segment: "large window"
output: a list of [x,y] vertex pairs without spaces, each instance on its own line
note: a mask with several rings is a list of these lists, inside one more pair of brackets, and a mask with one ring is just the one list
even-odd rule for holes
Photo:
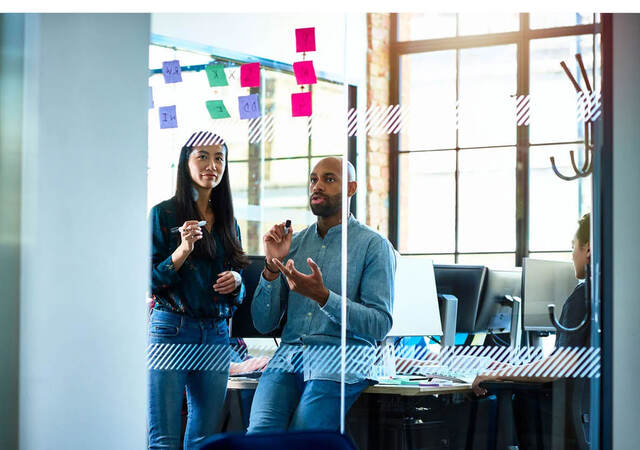
[[[312,166],[322,157],[332,155],[341,156],[343,145],[341,117],[336,111],[345,110],[343,86],[320,76],[313,87],[313,114],[312,118],[291,116],[290,95],[300,90],[293,73],[281,64],[276,68],[261,64],[261,82],[259,88],[251,88],[251,93],[259,94],[261,117],[256,119],[239,120],[237,97],[249,93],[239,83],[240,64],[244,62],[193,51],[179,50],[161,45],[150,45],[150,84],[152,88],[154,104],[149,116],[148,208],[174,195],[176,168],[181,147],[194,130],[213,130],[224,138],[229,148],[228,164],[236,217],[243,237],[243,247],[250,254],[263,254],[261,235],[286,216],[301,227],[315,220],[308,207],[308,175]],[[209,86],[204,67],[211,62],[223,63],[229,85],[217,88]],[[161,71],[163,61],[180,60],[183,82],[166,84]],[[158,107],[176,105],[178,129],[160,129]],[[231,118],[212,120],[204,103],[208,100],[223,100]]]
[[552,171],[549,158],[554,155],[559,170],[570,173],[569,150],[576,152],[578,166],[583,162],[584,116],[580,114],[578,96],[559,64],[564,60],[579,83],[585,84],[574,55],[580,53],[592,85],[599,92],[599,16],[594,14],[552,15],[536,14],[426,14],[403,13],[394,15],[392,45],[392,101],[410,108],[411,114],[402,132],[391,139],[393,158],[397,158],[397,177],[393,177],[390,236],[401,253],[430,255],[436,262],[518,266],[525,255],[565,260],[569,257],[571,239],[579,217],[591,209],[591,177],[569,182],[560,180]]

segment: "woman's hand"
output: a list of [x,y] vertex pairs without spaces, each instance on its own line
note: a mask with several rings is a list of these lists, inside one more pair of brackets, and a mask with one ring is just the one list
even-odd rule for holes
[[487,394],[487,390],[484,388],[479,386],[480,383],[490,381],[499,381],[499,377],[495,375],[481,374],[477,375],[472,384],[472,391],[478,396],[483,396]]
[[216,282],[213,286],[214,291],[220,294],[228,294],[232,292],[239,286],[241,282],[241,277],[239,283],[233,271],[226,271],[219,274]]
[[180,247],[185,253],[189,254],[193,251],[196,240],[197,241],[203,238],[203,234],[201,229],[198,225],[198,221],[186,221],[181,228],[181,242]]

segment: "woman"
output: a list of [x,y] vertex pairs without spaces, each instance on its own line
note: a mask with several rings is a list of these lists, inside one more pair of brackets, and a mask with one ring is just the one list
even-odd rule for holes
[[[571,374],[573,369],[579,362],[580,353],[568,351],[562,352],[562,349],[589,347],[590,337],[590,325],[576,332],[557,331],[555,347],[561,351],[553,353],[546,358],[518,367],[517,374],[511,374],[513,367],[507,364],[498,364],[493,369],[499,373],[479,374],[473,382],[472,389],[479,396],[487,395],[487,391],[480,383],[495,381],[532,382],[545,383],[559,379],[551,374],[549,368],[562,368],[566,374]],[[520,389],[514,394],[513,405],[515,425],[519,447],[523,449],[536,448],[551,448],[551,434],[553,418],[553,402],[549,393],[543,390],[532,390]],[[582,442],[588,442],[588,425],[572,423],[571,418],[588,416],[590,400],[588,379],[573,378],[568,380],[565,387],[566,403],[559,409],[560,413],[567,413],[567,429],[558,432],[558,436],[563,436],[564,448],[579,448]],[[590,261],[590,214],[586,213],[580,220],[578,228],[572,242],[572,257],[576,279],[585,279]],[[566,327],[575,327],[581,323],[587,313],[585,282],[579,282],[564,304],[559,322]],[[578,409],[577,414],[572,408]]]
[[152,233],[152,262],[151,289],[154,300],[149,329],[148,380],[149,409],[148,413],[149,435],[149,448],[178,449],[180,445],[182,400],[186,388],[188,416],[184,440],[184,449],[196,448],[204,439],[217,431],[226,390],[229,368],[229,337],[226,321],[244,298],[244,288],[239,272],[249,264],[241,246],[240,232],[234,216],[227,164],[228,148],[221,138],[210,132],[199,132],[193,134],[181,150],[178,167],[176,192],[174,197],[153,207],[151,211]]
[[[575,275],[578,280],[586,279],[585,266],[590,265],[590,214],[586,213],[579,221],[579,226],[572,241],[572,257]],[[586,292],[585,281],[578,283],[564,304],[559,322],[566,327],[574,327],[581,323],[586,314]],[[478,395],[486,395],[486,390],[479,385],[483,382],[490,381],[546,382],[556,379],[549,376],[512,375],[492,374],[479,374],[473,382],[473,391]],[[589,347],[590,327],[588,326],[580,331],[571,333],[562,331],[556,332],[555,348],[574,347]],[[563,354],[553,354],[547,358],[530,363],[531,370],[520,369],[518,373],[536,373],[535,368],[553,364],[564,364],[570,367],[574,364],[573,356],[565,358]],[[503,373],[510,371],[504,370],[511,367],[507,364],[497,364],[493,369]]]

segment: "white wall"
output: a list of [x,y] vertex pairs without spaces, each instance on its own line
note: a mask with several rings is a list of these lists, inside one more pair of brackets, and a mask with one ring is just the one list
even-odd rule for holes
[[146,195],[149,15],[27,14],[25,34],[25,84],[22,183],[22,238],[20,326],[19,448],[26,449],[140,449],[146,445],[145,325],[145,295],[148,284],[148,228],[146,216]]
[[640,390],[638,386],[638,375],[640,371],[640,305],[638,275],[640,268],[640,245],[638,235],[640,228],[640,127],[640,47],[640,14],[615,14],[613,21],[613,103],[614,107],[613,126],[613,265],[614,269],[613,280],[613,440],[615,449],[629,449],[638,447],[637,431],[640,400]]

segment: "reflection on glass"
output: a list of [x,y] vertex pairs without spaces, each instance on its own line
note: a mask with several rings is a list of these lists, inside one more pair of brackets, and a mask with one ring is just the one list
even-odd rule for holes
[[515,251],[515,191],[516,179],[515,175],[516,155],[516,148],[499,148],[501,149],[465,150],[459,152],[459,233],[458,250],[462,252]]
[[493,12],[489,13],[458,13],[459,29],[458,35],[471,35],[497,33],[515,31],[519,30],[519,13],[500,13]]
[[[588,35],[532,40],[530,48],[531,62],[531,74],[530,87],[531,99],[530,142],[535,143],[568,142],[580,139],[583,135],[583,116],[579,113],[578,96],[574,88],[560,65],[561,60],[566,62],[574,77],[584,88],[585,84],[575,57],[576,52],[581,54],[590,82],[593,88],[593,35]],[[599,72],[599,62],[596,60],[596,68]],[[599,85],[594,89],[599,92]]]
[[460,50],[460,87],[459,102],[460,106],[459,119],[460,124],[459,135],[459,147],[494,145],[514,145],[516,140],[515,111],[514,95],[517,87],[517,68],[516,45],[501,46],[469,49]]
[[398,13],[398,41],[418,40],[448,37],[452,37],[456,35],[456,13]]
[[553,13],[530,13],[530,28],[533,29],[580,25],[593,23],[593,18],[594,14],[585,12],[579,13],[561,13],[555,12]]
[[438,253],[453,252],[455,248],[455,151],[412,153],[399,154],[399,251],[414,253]]
[[[591,176],[569,182],[561,180],[552,172],[549,157],[554,156],[558,170],[568,175],[572,169],[569,156],[569,151],[574,150],[580,158],[583,153],[582,145],[563,145],[565,146],[532,147],[530,151],[530,210],[529,217],[530,251],[568,250],[577,226],[577,220],[584,214],[591,211],[591,203],[592,181]],[[582,159],[577,159],[577,164],[581,165]]]
[[408,121],[400,135],[399,142],[400,150],[411,150],[449,148],[455,148],[456,142],[456,58],[455,51],[440,51],[420,54],[405,55],[400,57],[400,105],[409,108]]

